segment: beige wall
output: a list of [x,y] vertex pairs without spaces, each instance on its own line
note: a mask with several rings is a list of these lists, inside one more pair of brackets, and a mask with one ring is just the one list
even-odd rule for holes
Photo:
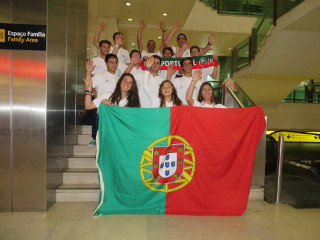
[[267,125],[267,130],[281,130],[279,129],[288,130],[314,131],[320,131],[320,104],[293,103],[281,103],[275,108],[263,107],[265,114],[268,118]]

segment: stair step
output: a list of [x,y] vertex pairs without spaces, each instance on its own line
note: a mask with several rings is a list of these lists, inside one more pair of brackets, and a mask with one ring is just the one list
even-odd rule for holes
[[264,200],[264,188],[260,187],[257,187],[251,186],[249,196],[249,198],[247,199],[252,200]]
[[84,157],[80,156],[82,157],[70,157],[68,158],[69,168],[97,168],[96,163],[96,158],[94,156],[90,157]]
[[90,135],[86,135],[82,134],[80,135],[79,133],[78,138],[78,144],[86,145],[91,141],[93,140],[91,136],[91,133]]
[[[98,201],[99,191],[100,191],[98,183],[98,172],[96,164],[96,147],[86,146],[91,140],[91,126],[77,126],[72,130],[71,128],[71,135],[75,130],[78,134],[77,138],[78,145],[72,146],[73,155],[68,157],[69,169],[66,169],[63,173],[63,183],[56,191],[56,201],[59,202],[88,201]],[[264,189],[261,187],[256,187],[252,186],[250,190],[249,200],[264,200]],[[73,136],[68,136],[66,140],[71,142],[74,140]],[[52,163],[56,164],[55,161]]]
[[[93,201],[97,202],[98,200],[99,192],[99,188],[98,184],[62,184],[56,191],[56,201],[59,202],[85,201]],[[249,200],[263,200],[263,188],[259,187],[261,188],[252,188],[250,189]]]
[[79,128],[77,134],[81,134],[90,135],[92,134],[92,126],[90,125],[82,125],[80,129]]
[[84,201],[93,201],[97,202],[98,200],[99,192],[99,188],[98,184],[62,184],[56,191],[56,201],[59,202],[63,202]]
[[92,146],[82,145],[74,145],[73,148],[73,155],[80,155],[82,156],[87,155],[95,155],[96,153],[96,147]]
[[78,139],[76,135],[65,135],[65,144],[67,145],[71,145],[78,144]]
[[98,170],[93,168],[74,168],[70,169],[67,169],[67,170],[63,172],[63,184],[98,184]]
[[95,189],[99,189],[99,184],[63,184],[59,186],[58,190],[66,189],[75,190],[80,189],[78,190],[83,189],[89,189],[93,190]]

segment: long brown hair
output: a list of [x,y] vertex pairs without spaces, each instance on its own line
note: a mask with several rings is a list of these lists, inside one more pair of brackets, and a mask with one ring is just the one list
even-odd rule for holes
[[177,94],[177,92],[174,86],[171,81],[167,80],[165,80],[160,84],[159,91],[158,95],[160,99],[160,107],[166,107],[165,98],[163,94],[162,93],[162,88],[164,84],[164,83],[169,82],[172,87],[172,94],[171,96],[173,103],[174,106],[178,106],[183,104],[181,100],[179,98]]
[[128,103],[124,106],[127,107],[140,107],[140,102],[138,92],[138,88],[136,82],[136,81],[133,75],[129,73],[124,73],[119,79],[116,85],[116,87],[109,99],[112,104],[118,106],[122,96],[121,91],[121,83],[124,79],[124,77],[129,76],[133,79],[132,86],[130,90],[128,92],[128,96],[127,94]]
[[207,82],[203,82],[205,83],[202,83],[200,87],[198,96],[198,100],[200,103],[204,101],[204,99],[202,95],[202,90],[205,85],[207,85],[211,88],[212,92],[212,95],[210,101],[211,99],[211,103],[216,104],[217,104],[216,95],[215,97],[214,90],[211,84]]

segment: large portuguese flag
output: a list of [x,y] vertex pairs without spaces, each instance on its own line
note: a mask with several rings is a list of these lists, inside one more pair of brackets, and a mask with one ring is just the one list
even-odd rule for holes
[[172,214],[195,215],[240,215],[245,211],[249,193],[255,152],[258,143],[265,128],[264,113],[260,107],[253,107],[237,109],[216,109],[182,106],[170,108],[146,108],[142,109],[114,107],[101,104],[99,110],[99,133],[97,155],[97,162],[99,173],[100,192],[98,205],[94,211],[94,215],[107,214]]

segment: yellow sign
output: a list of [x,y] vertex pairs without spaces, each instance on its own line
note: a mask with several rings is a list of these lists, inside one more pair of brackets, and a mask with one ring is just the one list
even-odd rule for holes
[[[311,134],[308,134],[308,132],[305,133],[290,132],[282,131],[281,132],[284,136],[284,141],[287,142],[309,142],[320,143],[320,133],[318,132],[309,132]],[[278,141],[279,135],[280,132],[272,133],[275,131],[267,131],[266,133],[272,136]]]
[[[196,166],[195,155],[193,149],[189,143],[183,138],[179,136],[175,135],[170,135],[159,139],[150,144],[145,150],[142,155],[140,163],[140,172],[141,178],[144,184],[149,188],[154,191],[158,191],[167,193],[175,191],[180,189],[187,185],[192,179],[194,175]],[[152,167],[153,163],[152,156],[152,151],[153,147],[157,144],[167,140],[167,146],[170,146],[173,139],[175,143],[181,143],[185,144],[185,151],[184,156],[185,156],[183,169],[184,170],[181,176],[178,180],[171,184],[163,184],[158,182],[153,178],[152,173]]]
[[5,42],[5,29],[0,29],[0,42]]

